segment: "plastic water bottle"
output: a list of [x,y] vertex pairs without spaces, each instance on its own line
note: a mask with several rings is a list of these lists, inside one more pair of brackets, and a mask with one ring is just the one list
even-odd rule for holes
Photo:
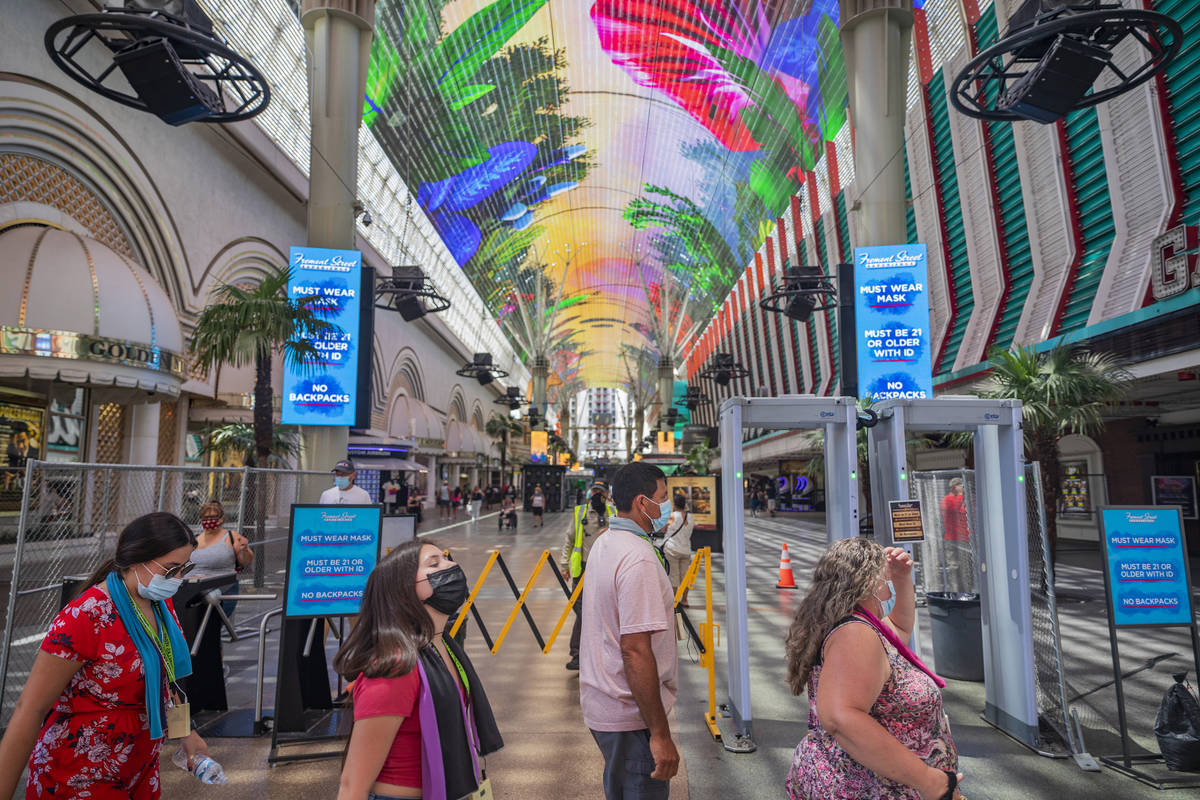
[[[220,764],[208,756],[197,756],[194,766],[190,771],[202,783],[212,785],[223,785],[227,784],[227,778]],[[186,754],[181,746],[172,758],[174,764],[184,770],[188,771]]]

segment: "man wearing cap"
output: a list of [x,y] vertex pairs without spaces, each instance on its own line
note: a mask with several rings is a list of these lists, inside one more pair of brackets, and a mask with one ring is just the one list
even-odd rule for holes
[[319,502],[323,505],[363,505],[372,504],[372,500],[366,490],[354,485],[356,473],[353,463],[347,459],[336,462],[332,470],[335,485],[322,493]]

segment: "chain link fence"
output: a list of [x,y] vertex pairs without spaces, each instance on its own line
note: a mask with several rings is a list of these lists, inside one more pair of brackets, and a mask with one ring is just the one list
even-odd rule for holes
[[[1042,483],[1039,464],[1027,464],[1023,487],[1026,493],[1027,533],[1031,594],[1031,614],[1037,706],[1043,734],[1049,744],[1061,743],[1074,754],[1083,753],[1083,745],[1072,722],[1067,700],[1060,629],[1052,573],[1048,568],[1049,542],[1044,512]],[[921,569],[919,591],[941,593],[958,597],[978,596],[977,559],[972,533],[977,530],[975,510],[977,506],[975,471],[968,469],[913,472],[910,483],[912,495],[922,503],[926,536],[920,547]]]
[[976,559],[969,532],[975,528],[971,510],[975,508],[975,478],[973,469],[912,472],[910,483],[912,497],[921,502],[925,540],[921,543],[919,558],[921,564],[919,592],[957,595],[977,594]]
[[316,501],[329,480],[329,473],[250,468],[164,467],[29,461],[25,469],[19,515],[0,520],[0,594],[5,624],[0,656],[0,727],[6,726],[49,625],[62,606],[78,593],[80,583],[105,559],[113,555],[118,534],[128,522],[154,510],[174,513],[198,533],[201,508],[212,499],[223,504],[226,528],[248,537],[255,554],[254,562],[239,576],[242,586],[269,590],[282,588],[291,504]]

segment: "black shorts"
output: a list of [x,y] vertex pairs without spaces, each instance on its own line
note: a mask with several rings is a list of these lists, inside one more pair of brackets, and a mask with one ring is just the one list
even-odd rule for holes
[[533,515],[538,517],[543,516],[544,508],[540,507],[532,507],[532,511]]
[[437,506],[441,507],[445,507],[449,506],[450,502],[449,500],[441,499],[439,498],[437,501]]

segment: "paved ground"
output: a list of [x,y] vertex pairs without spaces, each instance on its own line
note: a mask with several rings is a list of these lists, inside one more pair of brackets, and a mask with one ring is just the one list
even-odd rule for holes
[[[703,721],[706,698],[706,672],[694,664],[694,653],[681,651],[680,695],[673,722],[682,746],[684,770],[672,786],[672,797],[696,799],[780,797],[792,750],[806,732],[807,698],[792,697],[783,682],[783,634],[824,541],[820,518],[792,516],[747,521],[750,640],[755,733],[759,751],[746,755],[730,754],[713,742]],[[582,723],[578,706],[576,673],[566,672],[568,628],[557,641],[550,656],[543,656],[523,619],[518,618],[497,656],[489,655],[473,622],[469,626],[468,649],[495,705],[507,747],[487,761],[499,800],[550,798],[600,799],[600,755]],[[1159,792],[1113,772],[1084,773],[1069,759],[1047,759],[1028,751],[982,721],[983,685],[951,680],[944,695],[967,778],[964,787],[971,800],[1050,797],[1066,799],[1087,797],[1180,799],[1198,797],[1196,789]],[[1062,615],[1070,690],[1080,693],[1112,679],[1097,561],[1084,549],[1062,554],[1058,582],[1071,594],[1092,599],[1063,606]],[[337,785],[336,759],[265,768],[269,737],[210,740],[214,756],[225,765],[231,779],[222,797],[232,800],[335,796]],[[525,581],[544,548],[556,556],[568,523],[566,516],[548,515],[545,529],[531,529],[531,517],[523,514],[517,533],[497,534],[493,517],[435,532],[429,538],[452,550],[472,578],[481,569],[491,549],[499,546],[518,583]],[[1189,668],[1180,654],[1130,680],[1131,717],[1138,744],[1153,749],[1152,715],[1173,671]],[[1079,707],[1089,748],[1096,755],[1116,750],[1114,701],[1111,688],[1091,694]],[[252,707],[257,643],[251,639],[226,646],[231,705]],[[1184,635],[1125,635],[1121,644],[1127,670],[1160,653],[1188,653]],[[557,582],[545,571],[530,594],[528,607],[546,637],[565,603]],[[488,581],[478,601],[490,631],[497,635],[514,603],[498,571]],[[774,589],[781,543],[788,542],[800,591],[787,592]],[[163,757],[164,797],[175,797],[194,790],[197,784]],[[714,599],[719,623],[724,617],[723,562],[717,554]],[[725,639],[718,650],[718,703],[725,699]],[[265,682],[266,707],[274,705],[273,665]],[[267,664],[274,665],[276,633],[268,637]],[[255,613],[248,610],[241,622],[251,622]]]

